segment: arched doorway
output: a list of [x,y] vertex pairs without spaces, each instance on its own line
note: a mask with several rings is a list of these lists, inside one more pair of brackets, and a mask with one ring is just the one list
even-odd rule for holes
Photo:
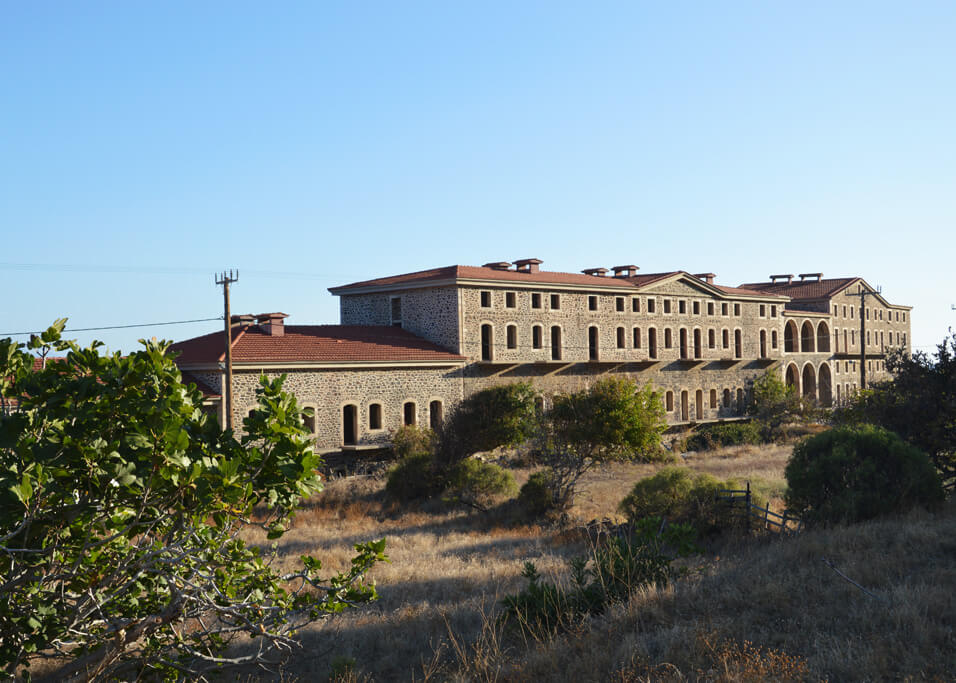
[[343,407],[343,441],[344,445],[355,445],[357,441],[357,406],[350,404]]
[[828,326],[825,321],[821,321],[818,325],[817,330],[817,350],[821,352],[830,352],[830,335]]
[[796,365],[791,363],[787,368],[786,372],[785,381],[787,387],[793,387],[795,392],[799,394],[800,388],[800,381],[799,372]]
[[832,407],[832,384],[831,373],[828,363],[822,363],[819,369],[819,400],[821,405],[825,407]]
[[794,321],[788,321],[785,327],[784,351],[792,353],[797,352],[798,348],[797,343],[797,328]]
[[696,392],[695,396],[696,420],[703,420],[703,392],[699,388]]
[[810,321],[805,321],[801,329],[801,333],[800,352],[814,352],[815,331]]
[[808,363],[803,369],[802,378],[802,395],[804,399],[808,399],[815,402],[817,399],[816,374],[812,365]]
[[685,422],[689,420],[689,396],[687,390],[681,390],[681,420]]

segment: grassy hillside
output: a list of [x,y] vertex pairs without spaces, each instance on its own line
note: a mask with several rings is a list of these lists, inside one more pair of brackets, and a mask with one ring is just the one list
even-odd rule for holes
[[[327,679],[336,659],[355,659],[354,679],[379,681],[398,680],[804,680],[951,679],[956,673],[956,511],[952,503],[935,515],[924,513],[852,527],[808,532],[793,538],[722,539],[708,544],[707,553],[692,559],[690,575],[664,591],[649,590],[572,633],[547,642],[525,642],[496,626],[499,598],[524,586],[520,574],[524,562],[532,559],[543,574],[562,582],[568,557],[588,551],[577,535],[555,529],[513,525],[506,512],[479,515],[435,507],[401,508],[384,502],[381,479],[358,477],[334,482],[298,515],[294,529],[282,539],[281,552],[290,559],[314,552],[330,571],[344,567],[354,542],[386,536],[392,563],[373,570],[383,599],[371,607],[345,614],[303,634],[304,647],[286,664],[284,677],[310,681]],[[744,447],[684,458],[684,466],[720,477],[755,480],[771,498],[783,490],[782,470],[790,451],[785,447]],[[576,523],[615,515],[616,506],[637,479],[653,474],[660,466],[618,464],[589,473],[572,514]],[[877,596],[872,597],[838,575],[822,558]],[[526,469],[515,471],[519,484],[530,474]]]

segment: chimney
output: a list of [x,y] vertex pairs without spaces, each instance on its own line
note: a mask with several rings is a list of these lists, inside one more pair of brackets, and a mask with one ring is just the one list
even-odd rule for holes
[[823,273],[819,272],[817,273],[803,273],[799,274],[801,282],[811,278],[818,282],[822,279]]
[[496,270],[509,270],[511,263],[502,261],[500,262],[490,262],[485,264],[481,267],[490,268]]
[[778,274],[776,275],[770,275],[771,283],[776,284],[778,280],[786,279],[788,284],[792,284],[793,274]]
[[275,312],[273,313],[265,313],[257,315],[256,318],[260,331],[270,336],[284,336],[284,319],[289,316],[284,313]]
[[709,284],[713,284],[716,276],[715,273],[700,273],[693,276]]
[[230,321],[232,327],[240,326],[248,326],[253,324],[255,320],[255,316],[248,314],[237,314],[231,316]]
[[638,269],[637,265],[623,265],[619,266],[611,267],[614,273],[614,277],[631,277],[635,276]]
[[513,262],[517,272],[528,273],[535,273],[539,272],[539,265],[544,261],[534,258],[530,258],[526,259],[519,259]]
[[599,277],[604,277],[609,270],[606,268],[600,267],[598,268],[590,268],[582,270],[581,272],[588,275]]

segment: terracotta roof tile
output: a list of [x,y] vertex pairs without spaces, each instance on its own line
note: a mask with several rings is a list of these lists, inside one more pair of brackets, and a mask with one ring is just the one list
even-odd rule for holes
[[[460,361],[464,358],[398,327],[323,325],[310,326],[286,325],[282,336],[271,336],[260,331],[255,327],[244,327],[234,338],[232,352],[233,363],[284,362],[436,361]],[[223,332],[217,332],[174,344],[172,350],[182,353],[176,361],[179,365],[217,363],[224,358]]]
[[762,292],[782,295],[790,297],[794,300],[800,300],[828,298],[860,279],[856,277],[838,278],[801,281],[788,283],[784,282],[768,282],[743,284],[741,287]]

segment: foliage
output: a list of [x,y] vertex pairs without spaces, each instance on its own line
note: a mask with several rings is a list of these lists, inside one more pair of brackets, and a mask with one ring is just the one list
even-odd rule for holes
[[[127,356],[99,354],[97,342],[87,348],[60,339],[64,319],[25,346],[45,356],[54,350],[68,353],[35,372],[23,345],[0,339],[0,388],[6,406],[17,400],[17,409],[0,414],[0,639],[0,663],[9,677],[41,659],[55,659],[61,668],[50,676],[96,680],[145,677],[197,678],[226,664],[260,661],[295,646],[294,632],[306,623],[376,597],[375,589],[361,578],[384,554],[384,540],[356,546],[358,553],[348,570],[324,581],[319,578],[320,561],[304,555],[296,572],[281,576],[270,567],[271,557],[238,538],[254,513],[271,539],[282,535],[300,498],[321,489],[315,470],[321,463],[300,423],[296,399],[282,391],[282,379],[261,382],[258,408],[246,421],[242,442],[202,412],[202,397],[193,386],[185,386],[164,342],[143,342],[144,348]],[[255,639],[251,653],[227,659],[222,652],[243,633]]]
[[[620,503],[618,509],[633,523],[652,516],[662,517],[670,521],[687,523],[691,525],[702,535],[714,532],[733,524],[734,519],[728,506],[717,499],[717,492],[721,489],[739,489],[740,485],[735,480],[721,481],[708,474],[696,473],[682,467],[666,467],[651,477],[638,481],[627,496]],[[759,497],[753,494],[753,501],[757,504],[763,504]]]
[[385,489],[388,496],[399,501],[408,501],[424,499],[436,495],[444,489],[444,482],[436,470],[431,455],[424,454],[406,457],[389,470]]
[[631,536],[611,538],[606,544],[596,546],[590,555],[569,559],[571,583],[568,589],[542,580],[533,562],[526,562],[522,575],[529,583],[519,594],[506,596],[502,601],[504,608],[503,619],[516,625],[524,632],[534,637],[548,636],[570,627],[587,615],[600,614],[612,603],[626,602],[634,592],[648,585],[663,586],[683,572],[671,564],[679,557],[684,557],[696,551],[693,529],[686,525],[665,525],[660,518],[647,518],[634,525]]
[[391,433],[391,442],[394,455],[399,459],[432,454],[434,450],[436,435],[431,429],[420,427],[416,425],[405,425]]
[[468,506],[480,510],[486,510],[495,499],[514,495],[518,490],[513,476],[508,470],[491,463],[486,463],[475,458],[468,458],[458,463],[452,470],[448,479],[446,494],[450,501]]
[[556,507],[554,490],[553,473],[549,468],[532,473],[527,482],[521,487],[518,497],[518,503],[522,510],[532,518],[540,516],[550,511]]
[[751,394],[751,401],[748,412],[753,415],[761,430],[762,439],[769,442],[781,438],[783,425],[789,421],[802,418],[800,398],[794,386],[789,386],[784,383],[776,370],[768,370],[765,374],[754,381]]
[[763,441],[762,430],[755,422],[725,422],[701,425],[696,428],[685,443],[686,450],[695,451],[711,450],[723,447],[745,444],[757,444]]
[[501,446],[519,445],[530,437],[538,420],[535,391],[529,383],[522,382],[495,386],[472,394],[459,403],[438,431],[436,457],[439,462],[449,466],[477,452],[489,451]]
[[838,416],[838,421],[851,424],[868,423],[878,425],[895,432],[908,442],[930,455],[947,488],[956,488],[956,334],[952,334],[939,345],[932,358],[923,352],[917,352],[910,356],[902,348],[889,353],[886,364],[893,377],[891,381],[878,384],[860,394]]
[[556,396],[548,416],[552,424],[555,437],[561,442],[569,445],[589,458],[599,457],[603,460],[620,459],[639,459],[648,461],[661,459],[661,437],[666,426],[664,419],[665,412],[659,396],[649,384],[640,388],[632,379],[620,377],[606,377],[585,390]]
[[788,508],[810,523],[856,522],[921,505],[930,506],[942,500],[943,492],[939,478],[928,456],[892,432],[871,426],[857,428],[847,427],[835,428],[804,440],[796,446],[785,470],[788,487],[786,498]]

